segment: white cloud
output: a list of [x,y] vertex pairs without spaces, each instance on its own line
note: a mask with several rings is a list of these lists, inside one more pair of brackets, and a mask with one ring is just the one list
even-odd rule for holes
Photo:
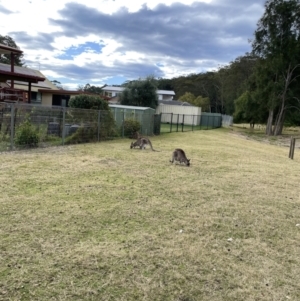
[[[257,22],[263,11],[264,0],[254,0],[237,8],[233,3],[229,10],[226,5],[226,0],[148,0],[134,1],[114,0],[62,0],[58,1],[48,0],[0,0],[0,35],[11,35],[24,52],[25,61],[28,66],[40,69],[46,76],[62,81],[64,86],[73,87],[89,82],[102,83],[116,76],[122,76],[129,79],[142,77],[149,73],[168,78],[211,70],[219,64],[223,65],[241,55],[241,50],[249,51],[248,39],[252,34]],[[101,52],[92,49],[81,49],[86,43],[97,43]],[[120,14],[113,14],[123,7],[127,9]],[[10,11],[13,13],[1,13],[1,6],[5,8],[5,12]],[[70,47],[75,51],[70,53]],[[74,4],[81,4],[80,8]],[[149,8],[147,12],[145,5]]]

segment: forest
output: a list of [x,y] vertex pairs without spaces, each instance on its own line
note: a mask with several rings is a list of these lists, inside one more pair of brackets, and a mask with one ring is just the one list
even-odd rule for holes
[[161,78],[156,81],[159,89],[175,90],[176,99],[190,102],[202,107],[204,111],[217,112],[234,116],[234,122],[262,123],[266,124],[266,135],[280,135],[284,125],[300,126],[300,120],[300,3],[296,0],[270,0],[265,2],[265,12],[257,24],[257,28],[254,34],[254,39],[250,41],[252,48],[251,52],[237,58],[225,66],[219,66],[219,70],[168,79]]

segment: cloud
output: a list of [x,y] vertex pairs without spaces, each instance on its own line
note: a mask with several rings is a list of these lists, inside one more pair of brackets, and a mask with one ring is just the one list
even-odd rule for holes
[[[58,8],[55,13],[46,19],[50,30],[38,32],[34,34],[21,31],[14,31],[10,32],[17,43],[24,50],[25,58],[29,65],[38,60],[42,66],[42,70],[50,70],[62,78],[71,79],[75,82],[90,81],[99,78],[99,82],[114,77],[133,79],[151,74],[161,77],[175,77],[184,74],[204,72],[215,68],[219,65],[224,65],[251,50],[248,39],[253,37],[257,22],[264,10],[263,6],[264,0],[233,0],[191,1],[183,3],[175,3],[171,0],[166,0],[164,4],[154,0],[134,6],[120,6],[121,1],[100,1],[96,6],[92,0],[67,2]],[[106,9],[106,2],[113,10]]]
[[3,6],[0,4],[0,15],[1,13],[4,14],[12,14],[13,12],[12,11],[7,9]]

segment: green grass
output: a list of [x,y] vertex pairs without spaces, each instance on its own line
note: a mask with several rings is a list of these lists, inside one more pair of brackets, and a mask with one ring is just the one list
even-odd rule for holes
[[[295,150],[294,160],[288,159],[288,148],[248,139],[234,131],[223,129],[210,131],[198,131],[151,137],[153,147],[161,151],[130,149],[130,139],[122,139],[105,142],[16,152],[2,153],[0,159],[0,260],[0,300],[168,300],[173,301],[210,300],[248,300],[300,300],[300,227],[295,225],[300,224],[299,173],[300,155],[299,148]],[[191,161],[191,167],[173,165],[169,162],[173,148],[182,147]]]
[[184,132],[200,130],[209,130],[213,128],[210,126],[199,126],[185,125],[184,124],[183,129],[181,124],[178,124],[178,128],[177,129],[177,124],[172,124],[172,128],[171,129],[171,125],[166,123],[161,123],[161,125],[160,130],[163,135],[163,133],[178,132]]

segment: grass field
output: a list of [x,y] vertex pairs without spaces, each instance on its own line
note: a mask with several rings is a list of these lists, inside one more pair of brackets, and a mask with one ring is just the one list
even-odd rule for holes
[[[257,301],[300,300],[300,191],[299,187],[300,159],[299,148],[295,150],[294,160],[288,159],[289,148],[249,139],[232,130],[218,129],[209,131],[198,131],[157,136],[151,139],[154,148],[161,151],[130,149],[130,138],[100,143],[1,153],[0,162],[0,300],[130,300],[211,301],[232,300]],[[177,147],[182,147],[191,161],[190,167],[169,164],[172,150]]]
[[162,135],[163,133],[178,132],[184,132],[200,130],[205,130],[212,129],[211,126],[200,126],[184,125],[182,128],[182,124],[178,124],[178,126],[177,128],[177,124],[173,124],[171,130],[171,125],[168,123],[161,123],[160,131]]

